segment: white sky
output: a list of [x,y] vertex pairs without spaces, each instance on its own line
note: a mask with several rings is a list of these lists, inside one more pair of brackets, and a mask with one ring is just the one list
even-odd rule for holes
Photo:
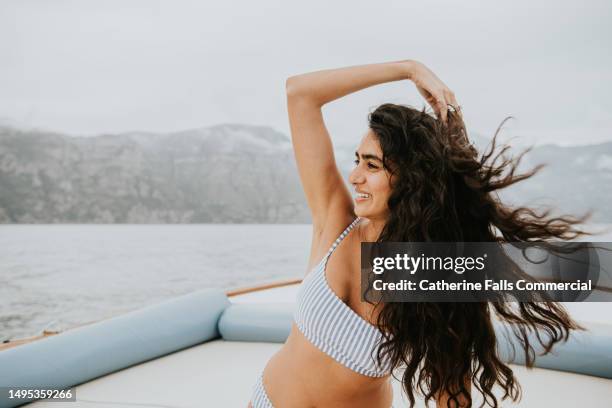
[[[612,3],[608,1],[454,1],[305,1],[102,0],[3,0],[0,4],[0,122],[85,135],[133,130],[170,131],[229,122],[272,126],[288,134],[284,90],[285,79],[292,74],[342,66],[416,58],[432,68],[457,94],[469,128],[489,136],[505,116],[517,117],[506,129],[507,136],[521,136],[520,142],[580,144],[612,140]],[[422,106],[423,102],[413,85],[406,81],[375,87],[337,101],[325,108],[328,126],[336,143],[355,145],[366,128],[367,112],[384,101]]]

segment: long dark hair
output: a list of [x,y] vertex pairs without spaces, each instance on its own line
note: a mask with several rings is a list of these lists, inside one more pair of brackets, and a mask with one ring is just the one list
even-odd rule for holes
[[[550,217],[550,208],[540,213],[525,207],[512,208],[501,203],[496,191],[533,176],[543,166],[538,166],[523,174],[516,174],[519,162],[528,149],[515,158],[508,158],[506,152],[511,147],[506,145],[496,153],[496,139],[504,121],[497,130],[487,151],[479,158],[478,151],[469,141],[464,123],[459,113],[449,109],[447,125],[422,110],[394,104],[382,104],[369,115],[369,125],[381,145],[384,167],[393,175],[392,192],[388,202],[390,214],[377,242],[395,241],[432,242],[438,241],[505,242],[542,241],[551,238],[566,240],[589,234],[574,227],[591,216],[590,212],[579,218],[571,216]],[[520,398],[521,389],[510,367],[500,360],[496,347],[496,336],[491,317],[493,311],[501,321],[509,322],[523,349],[528,367],[534,366],[535,352],[527,337],[532,332],[547,332],[548,338],[537,337],[545,353],[550,352],[554,344],[568,339],[571,330],[585,330],[573,320],[561,305],[553,302],[529,302],[515,303],[493,302],[471,303],[408,303],[390,302],[380,305],[377,324],[385,336],[376,358],[381,365],[384,356],[390,359],[394,367],[406,366],[401,380],[412,407],[415,403],[414,390],[418,390],[428,402],[446,392],[449,405],[460,406],[461,399],[472,406],[472,399],[465,383],[470,380],[484,397],[484,405],[499,406],[492,389],[497,383],[504,391],[503,400],[509,397],[515,402]]]

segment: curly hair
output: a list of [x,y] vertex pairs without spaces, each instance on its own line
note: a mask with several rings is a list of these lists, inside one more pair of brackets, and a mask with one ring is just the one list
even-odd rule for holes
[[[382,147],[384,167],[392,174],[392,190],[388,203],[390,214],[376,242],[401,241],[423,242],[450,241],[492,242],[543,241],[549,238],[570,240],[583,235],[593,235],[574,227],[591,216],[590,212],[579,218],[567,215],[550,217],[550,207],[541,213],[525,207],[512,208],[501,203],[496,191],[533,176],[543,165],[538,166],[523,174],[515,174],[520,160],[530,149],[526,149],[516,158],[508,158],[504,153],[510,148],[506,144],[496,155],[496,138],[507,118],[499,126],[487,151],[479,159],[478,152],[468,139],[466,128],[459,113],[449,110],[446,125],[423,110],[395,104],[383,104],[369,114],[369,126]],[[586,330],[570,318],[562,305],[552,302],[523,302],[514,307],[502,302],[460,303],[411,303],[389,302],[380,306],[377,323],[384,337],[376,359],[382,365],[383,356],[390,359],[394,367],[406,366],[401,380],[412,407],[415,403],[414,389],[423,394],[426,403],[444,393],[448,395],[447,405],[465,403],[472,407],[472,399],[465,381],[471,381],[483,396],[485,405],[497,407],[498,401],[492,390],[497,383],[504,391],[503,400],[509,397],[516,402],[521,396],[521,389],[511,368],[498,357],[496,338],[491,313],[496,313],[498,319],[509,323],[525,354],[527,367],[533,367],[536,352],[528,339],[530,333],[534,332],[546,355],[557,342],[567,341],[571,330]],[[548,338],[542,338],[541,331],[547,332]]]

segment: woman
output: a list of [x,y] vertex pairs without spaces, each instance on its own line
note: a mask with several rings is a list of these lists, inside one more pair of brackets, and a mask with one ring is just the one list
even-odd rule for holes
[[[488,303],[401,303],[373,304],[360,302],[360,243],[379,241],[495,241],[495,228],[506,241],[525,241],[550,238],[570,239],[585,233],[572,227],[587,218],[562,217],[549,219],[526,208],[511,209],[501,204],[491,193],[535,174],[537,168],[525,175],[515,176],[514,170],[518,162],[505,159],[495,165],[503,150],[488,164],[495,147],[495,137],[490,151],[477,161],[477,151],[469,144],[454,93],[424,65],[414,61],[402,61],[314,72],[289,78],[286,85],[288,108],[294,150],[299,172],[313,221],[313,236],[307,275],[300,288],[291,332],[285,344],[270,360],[256,383],[250,407],[316,407],[387,408],[392,406],[393,394],[390,379],[393,368],[405,368],[402,379],[403,388],[413,406],[415,389],[442,407],[471,406],[471,383],[483,394],[486,403],[496,407],[498,402],[491,390],[496,384],[514,401],[520,396],[520,388],[509,367],[497,358]],[[322,105],[375,84],[410,79],[437,114],[437,119],[424,112],[398,105],[384,104],[369,115],[369,128],[357,148],[355,166],[349,177],[354,193],[348,192],[336,165],[331,141],[322,116]],[[529,350],[528,330],[546,330],[550,338],[542,341],[548,352],[555,343],[567,338],[571,330],[582,329],[555,303],[521,303],[517,312],[504,303],[493,303],[493,308],[499,317],[525,328],[521,335]],[[501,176],[509,165],[511,174]]]

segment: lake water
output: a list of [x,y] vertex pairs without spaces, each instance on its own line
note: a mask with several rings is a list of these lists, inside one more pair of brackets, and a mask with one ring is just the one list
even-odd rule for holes
[[60,330],[84,323],[103,319],[199,289],[208,288],[230,289],[286,278],[300,278],[304,275],[310,243],[311,225],[212,225],[0,225],[0,339],[17,338],[37,334],[46,328]]
[[[0,340],[23,337],[39,334],[43,329],[60,330],[110,317],[196,290],[206,288],[227,289],[248,286],[280,279],[301,278],[305,272],[311,237],[311,225],[197,225],[0,225]],[[612,314],[612,303],[579,305],[583,313],[598,313],[602,319],[609,319]],[[592,240],[599,241],[612,241],[612,233]]]

